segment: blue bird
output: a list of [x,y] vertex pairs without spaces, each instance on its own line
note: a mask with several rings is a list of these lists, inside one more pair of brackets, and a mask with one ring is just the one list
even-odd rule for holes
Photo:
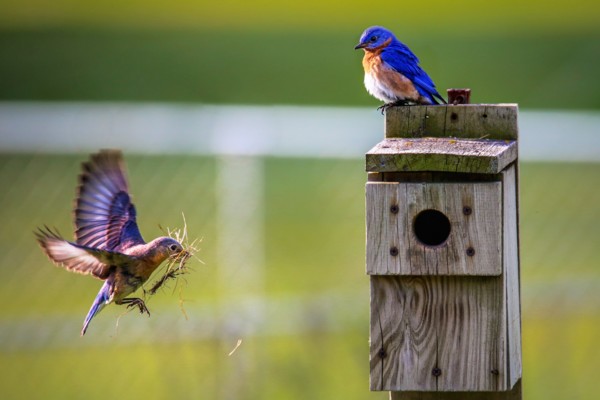
[[70,271],[86,275],[91,275],[104,281],[84,321],[80,336],[84,335],[92,318],[111,302],[139,308],[140,313],[150,314],[143,300],[135,297],[128,297],[147,281],[156,268],[167,259],[185,256],[186,252],[179,242],[169,237],[158,237],[147,244],[143,239],[136,223],[136,211],[130,197],[121,152],[114,150],[103,150],[91,156],[90,161],[82,164],[83,171],[79,177],[79,184],[74,214],[75,218],[75,242],[66,241],[57,233],[46,227],[36,232],[37,239],[43,250],[54,263]]
[[391,106],[415,104],[428,105],[435,104],[446,103],[436,89],[435,85],[430,77],[419,65],[419,59],[407,46],[399,41],[391,31],[379,26],[368,27],[362,34],[359,43],[354,49],[363,49],[365,53],[362,62],[365,73],[364,83],[368,93],[386,103],[379,108],[383,111]]

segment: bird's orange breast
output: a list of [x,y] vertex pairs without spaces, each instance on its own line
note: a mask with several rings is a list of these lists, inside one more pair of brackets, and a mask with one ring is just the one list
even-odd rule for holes
[[378,53],[370,52],[366,51],[363,58],[362,62],[365,73],[369,73],[370,74],[377,70],[381,67],[381,58],[380,58]]
[[[366,74],[370,75],[377,84],[378,88],[371,88],[370,92],[378,98],[387,98],[399,100],[403,99],[416,101],[421,97],[416,89],[413,82],[397,71],[384,64],[378,53],[370,52],[365,52],[363,59],[363,66]],[[386,92],[378,95],[372,91],[382,90]]]
[[391,38],[387,40],[381,45],[373,49],[365,49],[365,53],[362,62],[365,73],[372,73],[372,71],[378,70],[381,66],[382,63],[380,55],[384,48],[390,44],[392,39]]

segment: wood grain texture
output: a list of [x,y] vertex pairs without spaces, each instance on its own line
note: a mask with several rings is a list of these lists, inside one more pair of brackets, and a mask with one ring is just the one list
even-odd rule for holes
[[[366,257],[367,273],[371,275],[462,275],[495,276],[502,274],[502,260],[501,256],[502,244],[501,182],[459,183],[422,183],[368,182],[366,186],[366,226],[367,230]],[[451,232],[445,243],[437,246],[424,245],[416,236],[413,227],[416,216],[421,212],[432,208],[441,212],[450,220]],[[465,206],[470,208],[470,214],[466,215],[464,211]],[[468,248],[474,249],[474,255],[469,255]],[[392,206],[396,206],[396,213],[392,212]],[[394,247],[398,252],[391,252]]]
[[499,309],[502,305],[503,290],[501,277],[449,277],[371,276],[371,307],[370,382],[371,390],[442,391],[487,391],[506,390],[501,347],[505,342],[506,331],[502,326]]
[[402,388],[421,390],[437,390],[436,379],[431,373],[437,362],[437,343],[434,306],[439,299],[432,298],[437,294],[424,278],[411,277],[371,276],[371,312],[370,361],[370,390],[392,390]]
[[[367,273],[371,275],[370,384],[372,390],[391,390],[390,399],[425,400],[443,399],[456,400],[521,400],[521,358],[520,281],[519,276],[517,106],[512,104],[486,105],[470,105],[392,107],[385,112],[385,139],[366,154],[366,169],[370,173],[367,185]],[[428,209],[440,211],[450,220],[451,231],[447,241],[435,245],[427,245],[417,238],[414,228],[416,215]]]
[[465,104],[459,105],[415,106],[393,107],[387,109],[385,117],[385,138],[449,137],[482,139],[515,140],[519,137],[517,124],[518,106],[514,104]]
[[438,171],[460,173],[476,173],[495,174],[500,172],[517,158],[517,141],[479,139],[429,138],[404,138],[386,139],[366,153],[366,171],[371,172],[395,172]]
[[434,392],[390,392],[390,400],[522,400],[522,381],[519,380],[510,391],[494,392],[448,392],[444,393]]
[[[411,274],[410,264],[405,253],[407,248],[408,239],[406,203],[406,185],[395,183],[376,183],[368,182],[366,186],[366,235],[367,239],[366,250],[366,274],[390,275]],[[401,253],[393,257],[390,252],[392,248],[397,248]],[[396,215],[391,211],[391,206],[397,206],[399,211]]]
[[503,223],[504,228],[503,237],[503,264],[505,284],[506,307],[508,338],[508,358],[509,362],[507,380],[510,388],[522,377],[521,332],[520,301],[520,276],[518,238],[517,179],[515,166],[512,166],[503,173],[503,200],[504,204]]

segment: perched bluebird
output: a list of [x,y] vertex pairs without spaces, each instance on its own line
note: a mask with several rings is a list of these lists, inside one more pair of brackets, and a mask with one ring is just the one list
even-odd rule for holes
[[433,104],[440,104],[437,100],[447,103],[437,91],[433,82],[427,74],[419,65],[419,60],[413,52],[396,38],[393,33],[382,27],[374,26],[366,29],[361,36],[359,44],[354,49],[364,49],[365,53],[362,62],[365,71],[364,82],[366,88],[370,95],[386,103],[381,108],[382,112],[388,107],[397,105],[420,104],[424,105]]
[[129,194],[121,152],[114,150],[103,150],[93,155],[89,161],[82,164],[83,171],[79,177],[79,184],[74,214],[75,220],[75,242],[66,241],[57,233],[46,227],[36,232],[37,239],[44,251],[54,263],[71,271],[87,275],[91,275],[104,281],[84,321],[81,335],[84,335],[92,318],[109,303],[126,304],[130,307],[138,306],[140,312],[150,314],[143,300],[135,297],[126,297],[138,289],[150,276],[159,265],[168,258],[176,258],[185,253],[181,244],[170,237],[159,237],[146,244],[141,235],[136,222],[136,211]]

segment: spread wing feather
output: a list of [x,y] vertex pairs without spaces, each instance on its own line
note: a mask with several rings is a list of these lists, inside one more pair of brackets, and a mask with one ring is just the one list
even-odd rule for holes
[[88,247],[66,241],[61,237],[59,233],[51,230],[47,227],[40,229],[35,233],[38,241],[44,251],[47,255],[54,263],[71,271],[86,275],[92,275],[100,279],[106,279],[110,273],[111,266],[115,265],[124,266],[135,261],[135,258],[121,253],[93,248]]
[[121,250],[136,244],[144,243],[136,222],[136,212],[129,195],[121,152],[114,150],[104,150],[92,156],[90,161],[82,164],[83,171],[80,177],[75,211],[76,241],[77,245],[96,248],[102,250]]

